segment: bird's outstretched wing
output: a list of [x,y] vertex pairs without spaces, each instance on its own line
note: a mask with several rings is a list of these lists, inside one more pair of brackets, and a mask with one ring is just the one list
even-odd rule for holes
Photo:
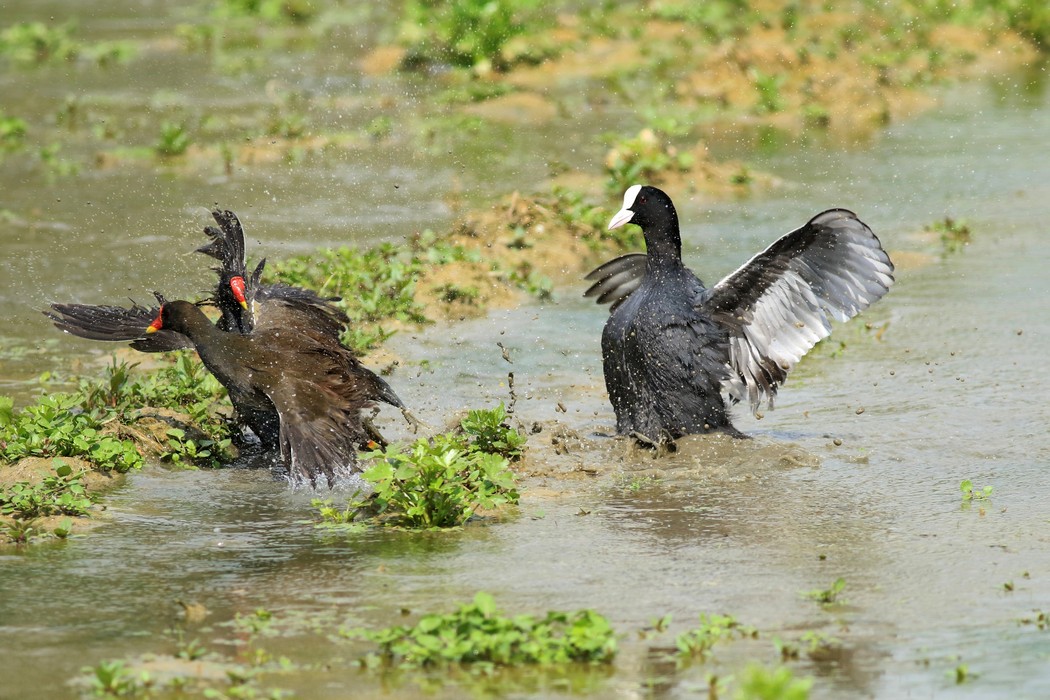
[[729,332],[731,376],[725,390],[736,400],[747,398],[754,411],[766,400],[771,407],[778,387],[805,353],[831,332],[830,318],[847,321],[883,296],[894,282],[893,265],[874,233],[851,211],[834,208],[817,215],[806,224],[778,240],[713,287],[700,305]]
[[52,303],[49,311],[42,312],[61,330],[85,339],[116,342],[129,342],[134,349],[144,352],[163,352],[194,347],[189,339],[183,335],[166,329],[147,335],[146,330],[157,316],[160,309],[142,306],[134,302],[130,308],[106,305],[70,304]]
[[624,300],[640,286],[645,273],[647,257],[645,253],[630,253],[613,259],[603,264],[589,273],[584,279],[594,282],[584,293],[584,297],[597,297],[595,301],[599,304],[611,303],[610,313],[616,309]]

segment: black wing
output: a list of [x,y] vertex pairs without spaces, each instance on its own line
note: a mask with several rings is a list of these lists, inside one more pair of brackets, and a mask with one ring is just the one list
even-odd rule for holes
[[163,352],[194,347],[189,339],[183,335],[164,328],[147,336],[146,330],[159,313],[159,309],[141,306],[133,302],[132,308],[104,305],[68,304],[52,303],[49,311],[43,312],[60,330],[85,339],[115,342],[131,342],[131,347],[142,352]]
[[625,299],[639,287],[645,274],[647,257],[645,253],[631,253],[613,259],[603,264],[588,274],[584,279],[595,282],[584,292],[584,297],[597,297],[596,303],[600,304],[611,303],[610,313],[616,309]]
[[846,321],[882,297],[893,283],[893,264],[872,230],[847,209],[832,209],[817,215],[806,224],[778,240],[713,287],[701,306],[729,331],[731,377],[725,388],[736,401],[747,397],[754,411],[766,399],[771,406],[779,385],[805,353],[831,332],[830,318]]

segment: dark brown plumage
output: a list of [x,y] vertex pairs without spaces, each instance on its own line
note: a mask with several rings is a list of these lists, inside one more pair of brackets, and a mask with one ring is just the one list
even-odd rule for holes
[[[368,400],[383,402],[399,408],[410,424],[420,424],[385,380],[364,366],[339,340],[349,321],[345,313],[333,304],[338,298],[324,298],[309,290],[282,284],[261,284],[261,276],[266,260],[259,263],[247,282],[244,234],[240,221],[233,212],[216,209],[211,213],[219,227],[205,227],[210,242],[197,250],[218,260],[218,284],[207,302],[219,308],[220,316],[215,325],[217,330],[235,335],[248,335],[281,331],[291,335],[300,334],[313,345],[324,349],[343,364],[342,371],[353,378]],[[45,313],[60,330],[89,339],[130,343],[132,348],[145,352],[161,352],[194,347],[192,341],[179,331],[165,327],[147,335],[146,330],[158,315],[161,306],[147,307],[135,304],[129,307],[55,303]],[[231,389],[224,374],[216,373],[217,378],[228,388],[239,422],[251,429],[267,451],[280,451],[279,417],[271,401],[262,399],[259,394]],[[367,437],[362,444],[373,442],[386,445],[383,436],[366,420]],[[158,305],[165,300],[157,294]]]
[[229,333],[216,328],[195,304],[179,300],[162,305],[148,332],[168,330],[181,334],[190,340],[207,368],[225,385],[231,396],[255,405],[269,404],[277,418],[278,445],[293,484],[308,482],[313,486],[323,474],[331,488],[339,476],[357,472],[356,450],[369,439],[362,422],[361,411],[372,405],[367,383],[348,370],[347,349],[334,350],[331,345],[317,342],[307,334],[275,329],[257,329],[248,334]]

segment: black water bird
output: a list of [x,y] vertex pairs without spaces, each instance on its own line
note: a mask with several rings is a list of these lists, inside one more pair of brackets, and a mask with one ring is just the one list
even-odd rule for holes
[[731,423],[727,403],[747,400],[756,414],[764,401],[771,409],[779,387],[803,355],[831,332],[830,318],[846,321],[882,297],[893,283],[893,265],[874,233],[850,211],[836,208],[818,214],[801,227],[785,235],[710,289],[682,261],[678,216],[669,195],[654,187],[635,185],[626,190],[622,207],[609,224],[610,230],[630,222],[642,227],[648,253],[627,254],[606,263],[586,276],[595,282],[584,294],[613,306],[601,337],[606,388],[616,415],[617,432],[657,444],[689,434],[722,431],[738,437],[745,437]]

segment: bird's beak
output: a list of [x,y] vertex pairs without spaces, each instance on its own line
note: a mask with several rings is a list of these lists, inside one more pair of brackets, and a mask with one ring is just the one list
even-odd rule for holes
[[162,320],[159,315],[147,328],[145,332],[147,334],[151,334],[157,332],[162,326]]
[[608,226],[608,230],[612,230],[630,222],[634,214],[634,212],[625,207],[616,213],[611,220]]

